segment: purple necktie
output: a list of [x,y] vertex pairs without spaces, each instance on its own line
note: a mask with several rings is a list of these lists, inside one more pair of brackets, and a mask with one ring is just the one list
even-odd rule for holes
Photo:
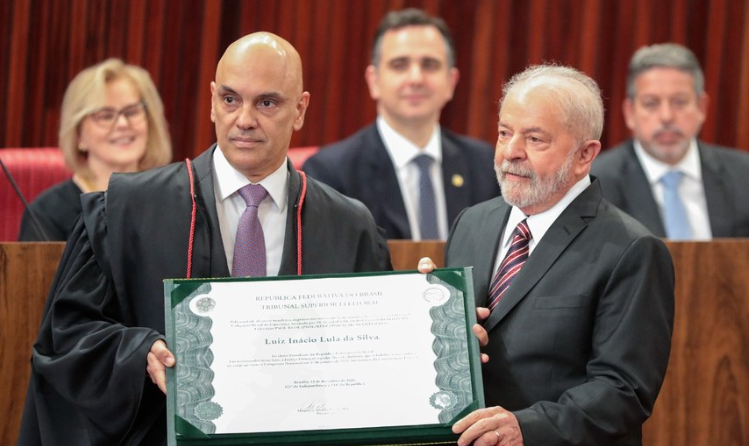
[[266,254],[263,230],[258,217],[258,207],[260,203],[267,195],[267,191],[259,184],[250,184],[237,191],[246,203],[247,207],[239,221],[236,233],[232,269],[232,277],[262,277],[266,276]]
[[492,282],[489,294],[489,309],[493,310],[496,306],[528,258],[529,250],[529,242],[532,237],[530,230],[525,220],[522,220],[513,231],[511,245]]

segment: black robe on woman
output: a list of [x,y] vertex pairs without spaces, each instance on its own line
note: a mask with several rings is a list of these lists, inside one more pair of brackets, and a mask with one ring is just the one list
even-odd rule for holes
[[[18,241],[63,241],[67,240],[82,209],[80,199],[82,190],[70,179],[53,186],[40,193],[29,205],[29,209],[24,211],[20,227]],[[33,213],[41,227],[42,234],[34,223],[28,212]]]

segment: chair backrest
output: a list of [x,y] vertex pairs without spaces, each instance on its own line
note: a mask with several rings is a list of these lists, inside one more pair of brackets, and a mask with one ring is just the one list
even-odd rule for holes
[[287,154],[292,163],[297,170],[301,170],[306,160],[311,156],[319,151],[319,146],[309,146],[307,147],[299,147],[289,148]]
[[[18,186],[25,199],[30,203],[39,193],[48,188],[71,177],[72,173],[65,166],[62,154],[58,148],[8,148],[0,150],[0,157]],[[17,195],[4,171],[0,170],[0,241],[17,241],[22,214],[24,209],[22,201]]]

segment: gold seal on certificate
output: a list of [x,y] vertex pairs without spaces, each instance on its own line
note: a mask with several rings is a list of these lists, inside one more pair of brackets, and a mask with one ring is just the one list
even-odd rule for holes
[[436,270],[430,274],[407,272],[245,279],[165,280],[166,340],[178,360],[175,367],[168,370],[168,436],[170,445],[271,443],[298,444],[376,444],[453,443],[457,437],[449,429],[453,422],[483,404],[478,344],[470,328],[476,320],[470,268]]

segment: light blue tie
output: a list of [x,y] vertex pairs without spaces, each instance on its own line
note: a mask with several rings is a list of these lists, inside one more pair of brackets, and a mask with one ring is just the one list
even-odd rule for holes
[[439,239],[434,188],[430,178],[429,171],[430,166],[434,160],[431,156],[422,153],[412,160],[417,166],[420,172],[419,185],[419,224],[422,240],[430,240]]
[[687,240],[691,238],[691,230],[685,207],[680,197],[678,189],[684,174],[676,170],[667,172],[660,180],[664,187],[664,222],[667,238],[674,240]]

